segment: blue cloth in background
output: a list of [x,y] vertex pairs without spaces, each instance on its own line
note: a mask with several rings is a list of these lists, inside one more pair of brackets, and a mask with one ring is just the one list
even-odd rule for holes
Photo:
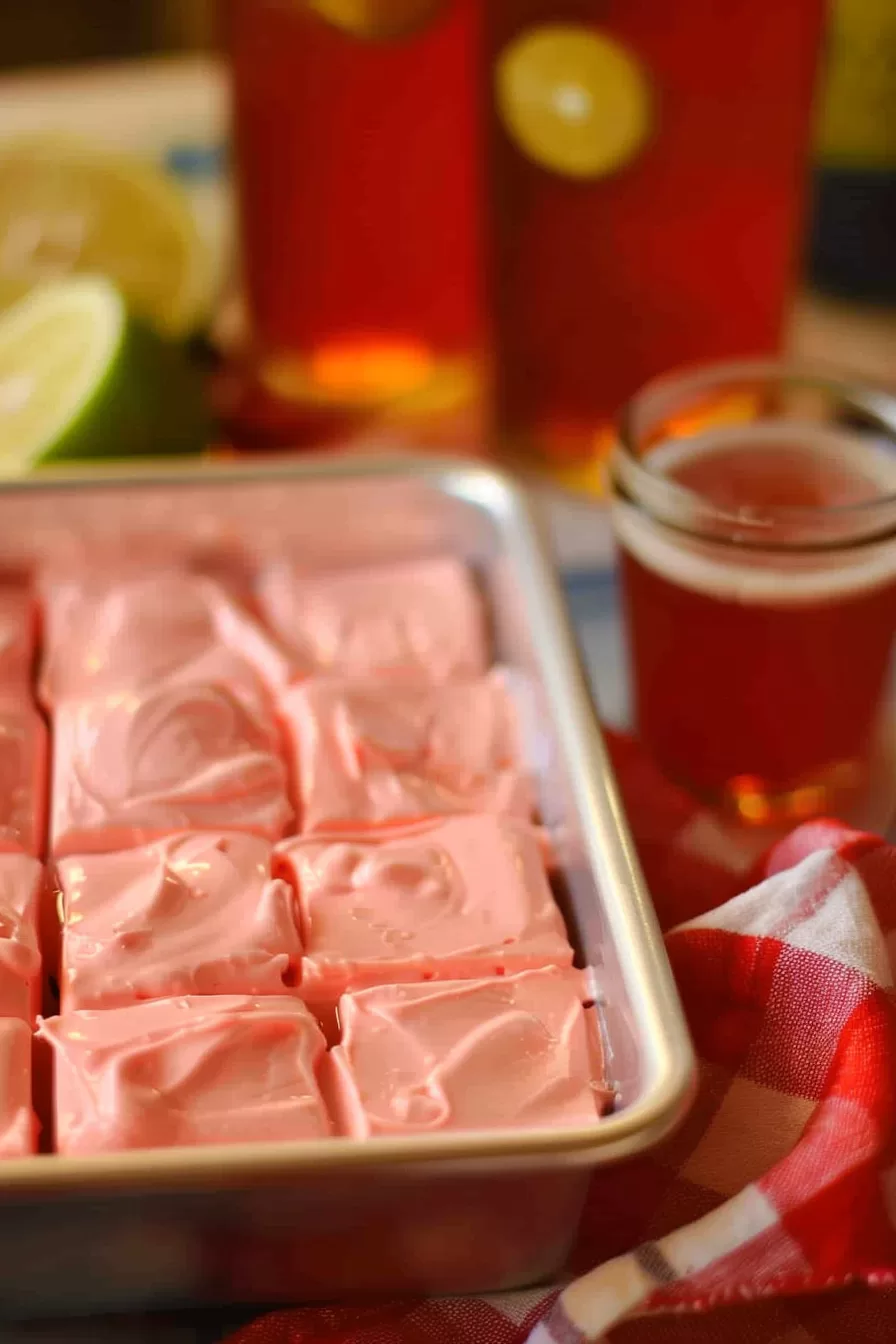
[[627,653],[620,618],[618,582],[616,572],[611,567],[567,573],[564,577],[564,585],[576,632],[601,718],[610,725],[625,727],[630,719]]

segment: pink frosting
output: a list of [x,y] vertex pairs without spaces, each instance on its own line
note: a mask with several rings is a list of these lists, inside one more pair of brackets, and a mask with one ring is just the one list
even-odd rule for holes
[[523,752],[517,716],[502,676],[496,672],[482,678],[442,685],[366,686],[339,680],[315,679],[287,690],[280,704],[296,748],[295,775],[299,782],[302,830],[307,833],[380,825],[461,812],[500,812],[530,819],[535,801],[530,775],[522,767]]
[[46,828],[47,741],[45,725],[35,708],[30,685],[37,637],[37,609],[34,597],[24,584],[0,584],[0,851],[22,850],[38,856],[42,851]]
[[481,674],[488,666],[482,606],[467,568],[454,558],[436,558],[318,574],[303,573],[298,565],[285,559],[263,572],[259,584],[259,603],[278,637],[294,656],[296,676],[319,674],[359,677],[376,676],[424,678],[438,681]]
[[285,881],[271,879],[271,847],[263,840],[244,834],[187,833],[137,849],[63,859],[58,865],[63,917],[61,975],[62,1009],[113,1008],[145,999],[204,994],[283,994],[285,985],[297,983],[301,950],[293,892]]
[[287,864],[298,889],[306,954],[302,972],[302,995],[310,1004],[331,1003],[347,989],[382,983],[482,977],[549,965],[570,966],[573,955],[544,871],[538,838],[533,830],[513,819],[483,815],[454,818],[399,838],[333,841],[287,840],[278,849],[278,857]]
[[61,703],[55,714],[52,820],[52,841],[55,854],[116,849],[150,842],[173,831],[242,829],[272,839],[280,839],[293,815],[286,796],[286,768],[279,755],[279,735],[274,721],[260,709],[254,714],[229,691],[217,685],[162,685],[154,690],[116,693],[93,701]]
[[55,1056],[55,1122],[57,1151],[66,1154],[87,1154],[143,1148],[319,1138],[330,1134],[330,1124],[316,1081],[325,1050],[324,1039],[307,1009],[296,998],[224,996],[171,998],[98,1012],[83,1010],[41,1022],[38,1034],[51,1043]]
[[38,857],[43,851],[46,833],[48,756],[49,752],[46,725],[25,691],[0,696],[0,851],[21,850]]
[[501,979],[444,982],[437,985],[390,985],[362,990],[345,995],[339,1006],[343,1040],[331,1053],[334,1070],[334,1094],[340,1127],[353,1138],[471,1129],[584,1127],[596,1123],[607,1099],[596,1033],[590,1030],[582,1001],[582,977],[574,971],[548,968]]
[[43,876],[41,864],[24,854],[4,853],[0,855],[0,1018],[18,1018],[32,1025],[40,1005],[41,958],[39,949],[37,925]]
[[31,1089],[32,1081],[32,1034],[28,1025],[18,1019],[1,1019],[0,1024],[0,1160],[27,1156],[35,1153],[38,1126],[32,1107]]
[[29,686],[36,645],[37,615],[36,603],[32,594],[24,585],[7,584],[0,586],[0,690],[5,694],[12,692],[24,692]]
[[45,653],[40,686],[41,699],[51,706],[69,698],[89,699],[118,691],[156,686],[163,680],[198,684],[218,682],[226,685],[253,707],[267,695],[252,664],[270,664],[276,675],[277,650],[251,618],[217,583],[203,576],[179,570],[162,570],[112,577],[107,573],[81,573],[67,579],[49,575],[43,585],[45,612]]

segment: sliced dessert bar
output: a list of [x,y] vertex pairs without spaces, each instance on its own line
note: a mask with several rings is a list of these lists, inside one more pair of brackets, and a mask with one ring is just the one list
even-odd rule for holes
[[286,559],[263,571],[259,584],[259,603],[275,634],[293,656],[293,677],[321,674],[352,677],[423,678],[435,681],[480,675],[488,666],[483,607],[468,569],[454,558],[437,558],[318,574],[306,573]]
[[0,1019],[0,1160],[28,1156],[36,1151],[38,1124],[32,1108],[32,1033],[30,1027],[19,1019]]
[[62,938],[60,985],[63,1012],[85,1008],[115,1008],[143,1000],[187,995],[283,994],[298,982],[301,951],[295,896],[288,882],[271,878],[271,847],[258,837],[233,832],[224,834],[190,832],[130,850],[65,858],[56,865],[61,892]]
[[449,819],[403,835],[326,841],[311,839],[284,840],[276,856],[294,882],[298,893],[305,956],[302,969],[302,998],[325,1020],[344,991],[378,984],[489,977],[550,965],[570,966],[573,954],[546,877],[538,837],[532,828],[511,818],[481,815]]
[[357,1138],[480,1129],[585,1127],[596,1123],[607,1101],[596,1033],[591,1030],[583,1005],[582,978],[577,972],[550,968],[499,979],[375,987],[346,994],[338,1007],[343,1041],[333,1049],[335,1111],[342,1131]]
[[25,690],[0,694],[0,852],[21,851],[37,857],[43,853],[46,837],[47,811],[47,781],[49,765],[49,747],[46,725]]
[[293,814],[287,798],[286,767],[279,754],[280,736],[272,717],[260,708],[253,713],[230,690],[218,685],[180,685],[167,683],[152,689],[122,692],[87,701],[65,701],[57,707],[54,722],[52,845],[55,855],[126,848],[150,842],[178,830],[243,830],[274,840],[282,837]]
[[210,996],[168,999],[101,1011],[78,1011],[41,1022],[38,1033],[53,1047],[55,1070],[55,1145],[60,1154],[87,1154],[144,1148],[320,1138],[330,1134],[330,1124],[317,1081],[326,1046],[317,1024],[302,1003],[291,997]]
[[503,675],[494,671],[485,677],[440,685],[373,685],[335,679],[314,679],[285,691],[280,704],[295,752],[293,777],[298,781],[300,827],[305,834],[385,825],[456,813],[488,812],[507,813],[529,820],[534,807],[533,781],[523,765],[524,753],[518,716]]
[[34,596],[24,584],[0,584],[0,691],[3,695],[28,693],[37,640],[37,606]]
[[23,854],[3,853],[0,857],[0,1019],[17,1018],[33,1026],[40,1005],[41,979],[41,959],[38,936],[39,905],[43,882],[43,869],[36,860]]
[[165,570],[132,573],[119,577],[106,572],[77,573],[70,577],[46,576],[42,586],[44,605],[44,657],[39,689],[42,701],[51,708],[68,699],[90,699],[116,692],[157,686],[164,681],[198,684],[225,684],[252,707],[268,697],[256,669],[259,664],[270,667],[274,680],[281,681],[276,648],[260,628],[217,582],[189,571]]

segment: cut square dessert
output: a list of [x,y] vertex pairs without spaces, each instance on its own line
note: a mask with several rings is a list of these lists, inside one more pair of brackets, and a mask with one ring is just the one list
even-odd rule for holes
[[45,619],[44,658],[39,690],[42,701],[51,707],[67,699],[90,699],[116,692],[156,686],[163,681],[225,684],[253,707],[268,698],[255,667],[270,664],[273,680],[282,680],[275,646],[248,614],[213,580],[185,570],[163,570],[113,576],[108,573],[81,573],[69,578],[46,576],[43,585]]
[[468,569],[456,559],[441,557],[318,574],[305,573],[289,560],[274,564],[262,574],[259,584],[259,603],[276,636],[295,659],[294,676],[335,675],[354,678],[381,677],[443,680],[480,675],[488,666],[483,607]]
[[27,691],[0,695],[0,852],[21,851],[38,857],[43,853],[46,835],[47,811],[47,786],[49,747],[46,726],[40,714],[28,697]]
[[36,1151],[38,1125],[32,1106],[32,1033],[30,1027],[19,1019],[0,1019],[0,1160],[29,1156]]
[[230,690],[218,685],[162,685],[154,689],[116,693],[91,701],[60,703],[55,715],[52,817],[52,845],[55,855],[129,848],[180,830],[243,830],[273,840],[281,838],[293,814],[287,798],[286,768],[279,754],[279,732],[272,718],[260,710],[253,714]]
[[55,1071],[55,1140],[57,1152],[76,1155],[146,1148],[322,1138],[332,1132],[317,1081],[326,1046],[313,1017],[299,1000],[288,997],[209,996],[167,999],[101,1011],[77,1011],[40,1022],[39,1035],[53,1047]]
[[533,829],[511,818],[483,815],[453,818],[404,835],[333,841],[290,839],[278,846],[277,856],[295,882],[299,898],[305,954],[302,969],[302,998],[325,1020],[344,991],[384,983],[483,978],[551,965],[571,966],[573,954],[544,869],[538,837]]
[[584,1127],[596,1122],[607,1101],[597,1035],[586,1020],[580,973],[550,967],[500,979],[375,987],[346,994],[338,1006],[343,1040],[332,1051],[336,1113],[342,1131],[356,1138],[476,1129]]
[[28,692],[37,639],[37,609],[34,596],[24,584],[0,584],[0,694],[24,694]]
[[507,813],[529,820],[534,812],[533,781],[523,765],[524,753],[517,713],[501,673],[492,673],[485,677],[435,686],[421,685],[383,686],[331,679],[314,679],[285,691],[280,704],[294,747],[302,832],[314,833],[385,825],[456,813],[486,812]]
[[43,879],[43,869],[36,860],[23,854],[3,853],[0,857],[0,1019],[17,1018],[33,1026],[40,1004],[41,982],[41,959],[38,935],[38,918]]
[[301,948],[295,897],[288,883],[271,876],[271,847],[253,835],[190,832],[138,848],[110,853],[81,855],[61,860],[57,866],[61,894],[62,942],[60,981],[62,1011],[119,1007],[143,1000],[190,995],[283,994],[299,980]]

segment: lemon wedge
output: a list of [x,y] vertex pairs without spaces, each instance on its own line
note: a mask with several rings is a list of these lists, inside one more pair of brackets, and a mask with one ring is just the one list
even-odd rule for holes
[[112,280],[125,296],[131,309],[169,336],[184,336],[196,327],[209,309],[211,284],[209,266],[186,196],[162,171],[142,160],[110,153],[70,138],[42,135],[23,138],[0,147],[0,308],[13,302],[36,285],[74,273],[102,274]]

